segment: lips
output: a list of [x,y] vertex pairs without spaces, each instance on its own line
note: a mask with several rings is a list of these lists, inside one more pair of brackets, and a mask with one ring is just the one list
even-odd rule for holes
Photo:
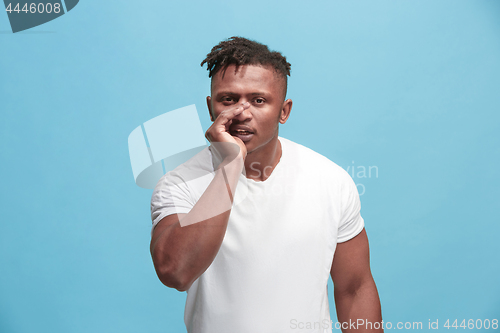
[[254,131],[249,126],[241,125],[230,126],[230,133],[247,134],[254,134]]
[[243,142],[247,142],[248,141],[253,137],[254,133],[254,131],[250,127],[243,125],[234,125],[236,126],[231,126],[229,131],[231,135],[240,138]]

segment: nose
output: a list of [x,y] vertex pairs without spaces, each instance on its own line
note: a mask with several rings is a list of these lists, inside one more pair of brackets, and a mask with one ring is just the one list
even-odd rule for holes
[[238,115],[233,118],[233,119],[238,121],[239,122],[244,122],[250,120],[252,117],[251,104],[247,102],[245,102],[240,106],[244,107],[244,110]]

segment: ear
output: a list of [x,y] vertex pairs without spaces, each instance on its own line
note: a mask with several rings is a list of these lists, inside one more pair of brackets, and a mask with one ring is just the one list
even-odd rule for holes
[[207,105],[209,112],[210,118],[212,122],[214,121],[213,112],[212,114],[211,98],[212,97],[208,96],[206,97]]
[[283,104],[282,109],[280,115],[279,122],[284,125],[289,117],[292,107],[293,102],[292,101],[291,99],[288,99],[283,102]]

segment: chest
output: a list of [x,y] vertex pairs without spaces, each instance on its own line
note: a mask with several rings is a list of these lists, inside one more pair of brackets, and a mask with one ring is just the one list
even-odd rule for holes
[[237,195],[230,217],[225,240],[246,248],[257,247],[271,251],[294,251],[305,248],[322,252],[326,249],[334,249],[336,245],[337,231],[340,215],[340,204],[331,189],[314,180],[305,178],[271,182],[263,186],[259,183],[249,182],[238,188]]

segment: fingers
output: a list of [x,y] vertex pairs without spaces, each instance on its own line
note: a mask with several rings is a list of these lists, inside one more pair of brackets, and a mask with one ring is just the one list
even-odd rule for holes
[[246,102],[245,103],[238,105],[235,107],[222,111],[217,117],[214,123],[218,123],[218,125],[227,125],[227,123],[231,121],[232,123],[232,119],[236,117],[244,111],[250,107],[250,103]]
[[208,141],[212,142],[216,142],[225,141],[234,142],[234,138],[229,134],[229,126],[233,123],[233,119],[242,113],[242,112],[250,107],[250,103],[246,102],[245,103],[239,104],[225,110],[220,113],[205,134]]

